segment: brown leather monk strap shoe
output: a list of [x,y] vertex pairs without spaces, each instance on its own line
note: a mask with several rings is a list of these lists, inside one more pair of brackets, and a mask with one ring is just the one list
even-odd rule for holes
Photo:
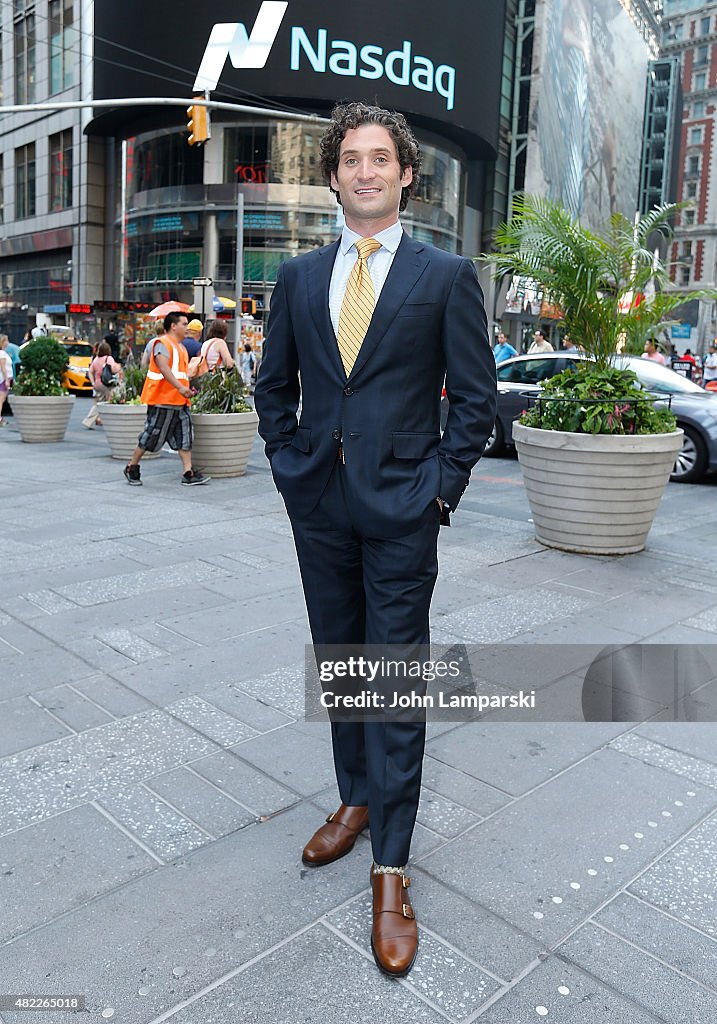
[[326,819],[326,823],[319,828],[304,848],[302,858],[303,862],[312,866],[322,866],[332,862],[349,853],[355,844],[358,835],[368,824],[368,807],[349,806],[342,803],[337,811],[332,814]]
[[404,976],[412,969],[418,950],[418,928],[408,892],[410,879],[404,875],[376,873],[372,869],[371,877],[373,893],[373,923],[371,941],[371,948],[378,967],[386,974],[396,977]]

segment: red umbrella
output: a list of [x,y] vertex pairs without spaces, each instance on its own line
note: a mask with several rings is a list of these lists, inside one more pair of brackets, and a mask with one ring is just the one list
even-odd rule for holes
[[171,300],[161,304],[150,311],[147,315],[158,318],[166,316],[169,312],[178,312],[185,313],[189,312],[190,308],[188,304],[173,300]]

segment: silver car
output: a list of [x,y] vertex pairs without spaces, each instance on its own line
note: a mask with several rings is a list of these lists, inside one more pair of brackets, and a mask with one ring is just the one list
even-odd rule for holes
[[[615,355],[615,365],[633,370],[644,387],[657,397],[671,398],[671,408],[684,432],[683,448],[677,459],[670,480],[691,483],[701,478],[708,470],[717,469],[717,393],[707,391],[669,368],[640,357]],[[541,391],[541,383],[565,369],[573,366],[584,357],[576,353],[555,352],[513,357],[501,363],[497,368],[498,388],[498,403],[495,427],[484,454],[489,457],[498,455],[506,445],[512,444],[512,423]]]

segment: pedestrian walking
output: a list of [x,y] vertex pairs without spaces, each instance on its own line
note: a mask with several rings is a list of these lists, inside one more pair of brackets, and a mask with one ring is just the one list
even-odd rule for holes
[[498,338],[493,351],[496,365],[518,354],[515,348],[510,344],[506,335],[503,331],[499,331]]
[[201,354],[205,357],[209,371],[213,371],[220,367],[231,369],[236,365],[226,341],[228,330],[226,322],[219,320],[213,320],[207,328],[207,337],[201,348]]
[[540,328],[534,332],[534,339],[529,348],[528,349],[528,354],[532,354],[550,352],[554,351],[553,345],[547,340],[544,333]]
[[183,344],[187,326],[186,313],[169,312],[163,320],[164,334],[152,341],[149,362],[149,368],[140,399],[148,408],[145,426],[138,439],[138,444],[124,470],[125,477],[130,485],[141,486],[140,462],[146,451],[159,451],[165,443],[179,453],[184,472],[180,482],[185,485],[206,484],[210,478],[193,469],[191,456],[192,440],[192,427],[189,408],[192,393],[188,380],[188,356]]
[[114,377],[122,380],[122,366],[112,358],[110,344],[106,341],[101,341],[97,348],[97,353],[90,363],[89,370],[89,376],[93,389],[93,404],[87,415],[82,421],[82,425],[88,429],[93,429],[95,425],[103,425],[100,416],[99,403],[109,402],[112,391],[112,385],[105,383],[102,376],[107,366]]
[[[284,499],[294,536],[314,644],[368,645],[394,643],[412,647],[429,643],[429,610],[436,577],[438,524],[448,525],[495,422],[496,374],[480,287],[472,261],[408,237],[399,219],[417,185],[422,156],[404,115],[355,102],[336,107],[320,145],[322,174],[344,210],[345,226],[339,240],[280,265],[254,398],[273,478]],[[332,722],[333,755],[341,804],[304,847],[303,862],[318,868],[348,853],[368,823],[371,832],[373,909],[372,950],[379,969],[397,977],[410,971],[417,952],[418,936],[406,872],[420,789],[426,722],[404,720]],[[444,433],[440,433],[440,395],[444,377],[450,408]]]
[[244,344],[241,357],[240,368],[243,381],[247,389],[251,388],[255,370],[255,360],[251,346],[248,342]]
[[644,351],[642,354],[642,359],[648,359],[661,365],[666,365],[666,359],[658,350],[654,339],[648,338],[645,342],[644,347]]
[[709,351],[703,363],[703,387],[709,390],[717,390],[717,341],[712,341],[709,346]]
[[201,350],[201,336],[204,328],[200,320],[195,318],[188,323],[187,332],[183,341],[184,346],[190,359],[198,355]]
[[0,427],[6,426],[7,422],[3,417],[3,408],[13,383],[14,376],[12,360],[7,350],[9,342],[7,335],[3,334],[0,337]]

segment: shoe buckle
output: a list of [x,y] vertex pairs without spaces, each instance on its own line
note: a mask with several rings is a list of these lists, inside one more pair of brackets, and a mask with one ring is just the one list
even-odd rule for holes
[[407,888],[410,886],[411,882],[410,883],[410,878],[406,876],[402,876],[402,886],[403,888]]
[[326,819],[326,822],[329,823],[333,821],[335,816],[336,812],[332,812]]
[[411,920],[415,919],[414,911],[411,905],[403,903],[402,906],[402,913],[404,917]]

